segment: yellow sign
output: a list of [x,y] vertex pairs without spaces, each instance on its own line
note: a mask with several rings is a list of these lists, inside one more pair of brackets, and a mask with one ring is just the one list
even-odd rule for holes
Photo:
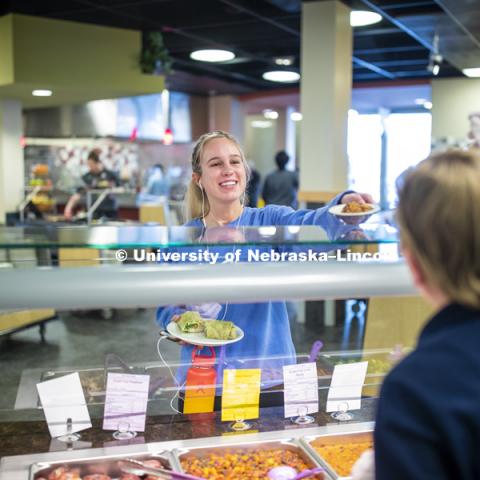
[[260,387],[261,369],[226,369],[223,373],[223,383],[222,400],[221,421],[242,421],[248,419],[254,419],[259,417],[259,407]]

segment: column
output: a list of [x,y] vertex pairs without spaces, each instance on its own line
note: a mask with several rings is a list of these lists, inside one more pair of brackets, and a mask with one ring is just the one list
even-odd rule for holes
[[350,9],[338,1],[310,2],[302,4],[302,48],[301,111],[303,116],[300,140],[300,189],[305,201],[322,201],[321,192],[328,193],[341,191],[347,187],[348,173],[347,148],[347,120],[351,97],[352,69],[352,31],[349,20]]
[[0,100],[0,224],[5,222],[6,212],[15,212],[24,195],[24,168],[23,151],[20,142],[22,134],[22,129],[21,102],[14,100]]
[[295,125],[290,116],[294,109],[293,107],[276,108],[279,115],[276,121],[276,148],[275,153],[281,150],[285,150],[291,158],[286,168],[289,170],[295,170],[296,164],[296,148],[295,129]]
[[232,134],[243,144],[244,132],[244,118],[245,116],[239,100],[235,97],[231,95],[222,95],[220,96],[211,96],[209,99],[209,131],[218,130],[226,131]]

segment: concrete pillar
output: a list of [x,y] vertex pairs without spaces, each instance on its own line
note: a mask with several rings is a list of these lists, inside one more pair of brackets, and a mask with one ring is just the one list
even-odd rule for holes
[[288,107],[284,108],[277,108],[276,110],[279,115],[276,121],[276,151],[285,150],[291,158],[286,168],[289,170],[295,170],[296,164],[296,148],[295,127],[294,123],[290,117],[295,108],[292,107]]
[[334,192],[344,190],[348,184],[347,138],[347,120],[351,97],[352,69],[352,31],[349,21],[350,9],[340,2],[332,1],[302,3],[302,48],[301,111],[303,115],[300,140],[300,192],[307,194],[311,192]]
[[24,169],[23,152],[20,141],[23,132],[22,127],[22,109],[20,101],[10,100],[0,100],[0,223],[5,223],[6,212],[14,212],[22,200],[24,195]]
[[237,98],[231,95],[222,95],[220,96],[211,96],[209,99],[209,131],[218,130],[222,130],[231,133],[243,144],[244,132],[244,120],[245,116],[240,102]]

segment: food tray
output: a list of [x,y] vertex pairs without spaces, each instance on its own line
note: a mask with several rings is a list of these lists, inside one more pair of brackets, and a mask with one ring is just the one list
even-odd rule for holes
[[335,469],[315,448],[313,445],[318,442],[324,445],[345,446],[348,444],[356,444],[366,442],[373,442],[373,432],[357,432],[353,433],[349,433],[332,435],[314,435],[302,437],[299,442],[317,462],[326,469],[330,476],[334,480],[350,480],[352,476],[339,473]]
[[[174,449],[172,453],[176,464],[182,472],[209,478],[205,473],[201,475],[192,471],[186,471],[181,463],[195,459],[202,459],[213,456],[225,456],[229,454],[241,454],[246,457],[239,459],[238,456],[232,464],[232,473],[222,477],[226,479],[238,479],[247,480],[261,477],[250,475],[243,468],[252,468],[256,460],[249,455],[261,455],[263,451],[279,450],[279,455],[283,458],[289,457],[292,453],[297,455],[305,465],[302,470],[306,468],[310,469],[320,465],[313,455],[308,451],[295,439],[288,439],[284,440],[280,440],[261,442],[233,443],[227,445],[217,446],[212,445],[199,447]],[[327,473],[314,476],[308,478],[331,480],[331,477]],[[289,463],[275,463],[272,461],[268,469]],[[264,458],[273,459],[271,452]],[[214,475],[211,470],[207,473]],[[214,468],[209,465],[205,468]],[[215,478],[222,478],[221,475]],[[233,471],[234,467],[238,470]]]
[[71,471],[75,469],[80,469],[80,478],[84,479],[87,475],[100,474],[107,475],[112,479],[119,479],[122,474],[118,466],[118,462],[127,458],[132,458],[140,461],[151,460],[158,460],[163,468],[170,470],[174,470],[171,456],[168,451],[161,451],[157,453],[132,454],[102,457],[87,457],[80,459],[66,461],[48,462],[41,462],[31,465],[30,469],[29,480],[38,480],[42,479],[49,480],[66,480],[70,478],[67,474],[62,476],[61,468]]

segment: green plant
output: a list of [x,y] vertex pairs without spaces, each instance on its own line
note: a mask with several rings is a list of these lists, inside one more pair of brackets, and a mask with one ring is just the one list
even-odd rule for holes
[[149,32],[144,38],[143,46],[139,61],[142,71],[147,74],[152,74],[158,72],[159,68],[167,76],[172,70],[172,64],[173,62],[168,50],[165,45],[162,34],[159,32]]

